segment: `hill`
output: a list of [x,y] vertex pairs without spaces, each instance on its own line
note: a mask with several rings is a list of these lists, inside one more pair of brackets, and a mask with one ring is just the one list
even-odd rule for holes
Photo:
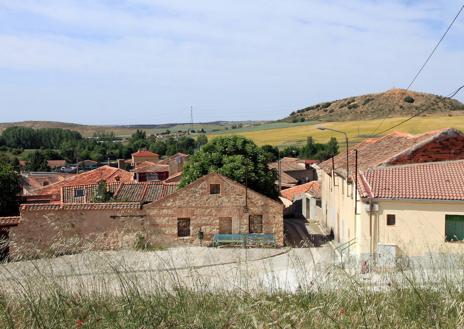
[[292,122],[307,120],[316,121],[344,121],[376,119],[388,117],[406,117],[416,113],[419,111],[427,109],[426,115],[444,115],[464,111],[464,104],[456,100],[437,95],[425,93],[410,91],[403,89],[392,89],[382,93],[372,94],[346,98],[329,102],[320,103],[291,113],[285,120]]
[[[190,123],[149,124],[133,125],[88,125],[50,121],[24,121],[18,122],[0,123],[0,133],[4,131],[6,128],[16,126],[27,127],[36,129],[43,128],[59,128],[72,130],[80,132],[83,136],[88,137],[92,136],[96,133],[101,132],[114,132],[115,136],[128,137],[138,129],[145,131],[149,134],[154,134],[163,132],[168,129],[172,131],[186,130],[192,127]],[[230,128],[251,126],[263,123],[266,121],[244,121],[240,122],[216,121],[217,122],[195,123],[192,129],[199,130],[203,129],[207,132],[212,132],[226,130]]]

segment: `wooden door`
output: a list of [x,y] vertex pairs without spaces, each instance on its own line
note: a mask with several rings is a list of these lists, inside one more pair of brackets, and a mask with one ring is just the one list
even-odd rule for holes
[[219,234],[232,234],[232,218],[230,217],[220,217],[219,220]]

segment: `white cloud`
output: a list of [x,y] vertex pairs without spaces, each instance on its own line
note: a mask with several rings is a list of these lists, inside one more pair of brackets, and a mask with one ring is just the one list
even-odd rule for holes
[[[0,1],[0,15],[7,18],[8,28],[0,26],[0,69],[8,73],[0,77],[0,110],[7,121],[31,118],[108,123],[188,121],[187,108],[194,104],[199,120],[278,118],[297,108],[321,101],[407,85],[458,8],[458,1],[421,1],[414,3],[402,1],[317,1],[291,0],[192,1],[170,0],[85,1],[81,0]],[[457,43],[464,27],[462,16],[440,49],[413,89],[446,94],[463,82],[461,65],[464,45]],[[185,110],[185,118],[171,115]],[[110,117],[103,110],[113,111]]]

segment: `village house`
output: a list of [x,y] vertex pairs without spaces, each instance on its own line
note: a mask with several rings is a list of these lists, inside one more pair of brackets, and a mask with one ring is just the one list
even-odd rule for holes
[[[69,252],[69,247],[74,250],[95,249],[114,249],[133,247],[135,241],[141,237],[149,243],[161,243],[165,245],[182,244],[197,244],[210,245],[216,234],[263,234],[272,235],[278,247],[284,244],[283,227],[283,205],[279,202],[253,191],[248,188],[217,173],[210,173],[180,190],[162,182],[150,183],[120,184],[115,195],[122,197],[115,202],[103,203],[82,202],[71,187],[63,187],[64,202],[52,204],[25,204],[21,206],[21,215],[19,223],[9,229],[10,252],[14,257],[23,252],[29,252],[33,255],[44,251]],[[84,191],[91,190],[87,187],[82,187]],[[120,202],[123,198],[127,202]],[[145,201],[151,202],[144,205]]]
[[35,194],[35,191],[42,188],[62,181],[68,178],[73,176],[72,174],[68,174],[56,172],[30,172],[28,173],[23,173],[21,176],[21,181],[22,195],[31,195]]
[[164,165],[168,165],[169,167],[169,176],[173,176],[182,172],[185,164],[188,160],[190,155],[182,153],[179,152],[175,154],[159,161],[158,163]]
[[277,171],[278,177],[278,181],[275,183],[283,189],[289,188],[298,185],[308,182],[312,181],[317,180],[317,175],[316,170],[311,166],[317,161],[309,160],[302,160],[297,158],[285,157],[277,161],[269,164],[269,168]]
[[[70,175],[54,183],[44,185],[43,187],[35,189],[29,193],[23,196],[25,203],[37,203],[37,200],[40,200],[40,203],[59,203],[62,199],[62,187],[69,186],[83,186],[97,184],[103,181],[107,183],[120,182],[133,182],[133,174],[124,170],[107,166],[103,166],[96,169],[75,175]],[[80,189],[76,189],[75,193],[79,196],[84,194],[86,190]]]
[[464,175],[461,162],[456,160],[464,159],[464,133],[451,128],[417,135],[395,132],[379,138],[370,138],[350,149],[347,167],[346,154],[341,154],[317,166],[321,184],[321,195],[322,213],[320,219],[321,225],[334,235],[335,243],[362,259],[373,258],[379,261],[386,258],[405,256],[422,256],[449,250],[457,251],[463,249],[464,244],[449,242],[450,236],[461,236],[459,231],[464,212],[464,199],[462,193]]
[[132,154],[131,165],[134,169],[139,164],[146,161],[151,162],[158,162],[159,158],[159,155],[155,153],[149,151],[143,150],[139,150],[139,151]]
[[166,180],[169,176],[169,171],[170,167],[166,164],[155,163],[153,162],[145,161],[138,164],[135,168],[130,171],[134,173],[134,180],[138,182],[142,182],[161,181]]
[[98,162],[93,160],[83,160],[78,163],[78,170],[81,171],[86,171],[96,169],[98,166]]
[[320,218],[321,214],[320,185],[318,181],[313,181],[290,188],[281,191],[281,196],[290,202],[284,212],[288,216],[297,217],[295,218],[301,217],[310,220],[316,220]]

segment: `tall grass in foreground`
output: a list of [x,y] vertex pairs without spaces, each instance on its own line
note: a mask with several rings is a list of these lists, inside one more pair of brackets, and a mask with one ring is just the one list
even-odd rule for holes
[[[292,289],[280,283],[282,276],[273,258],[259,266],[248,260],[249,254],[241,255],[234,265],[224,265],[216,267],[205,267],[187,263],[186,267],[176,267],[178,254],[170,255],[167,252],[145,267],[134,263],[134,253],[127,258],[109,258],[106,254],[54,259],[0,265],[0,328],[410,328],[464,328],[464,301],[462,263],[436,262],[431,267],[403,268],[394,271],[374,272],[364,275],[334,266],[321,267],[297,256],[288,255],[288,273],[298,273],[293,278]],[[157,253],[140,253],[142,262]],[[192,255],[186,255],[186,259],[192,259]]]

